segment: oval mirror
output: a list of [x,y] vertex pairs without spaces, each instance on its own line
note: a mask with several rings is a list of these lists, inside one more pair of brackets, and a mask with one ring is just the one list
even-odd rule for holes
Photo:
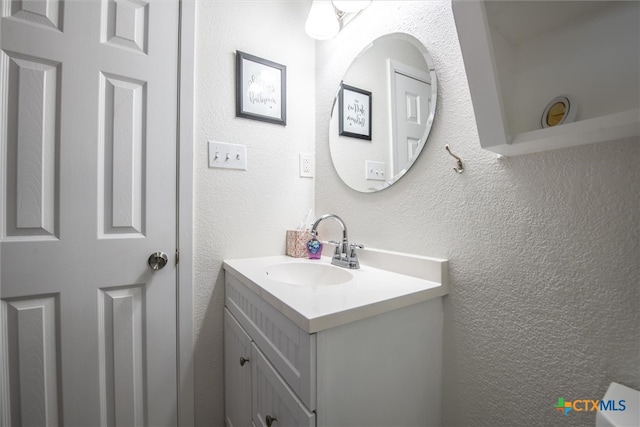
[[436,75],[432,59],[421,42],[409,34],[393,33],[377,38],[361,52],[350,65],[342,80],[332,109],[329,134],[330,152],[334,167],[343,182],[353,189],[362,192],[375,192],[388,187],[401,178],[416,160],[426,143],[434,119],[437,93]]

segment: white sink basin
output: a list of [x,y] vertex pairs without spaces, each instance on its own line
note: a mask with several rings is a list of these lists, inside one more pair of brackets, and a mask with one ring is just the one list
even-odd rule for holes
[[349,270],[328,264],[324,264],[309,262],[302,262],[298,263],[282,263],[276,264],[266,267],[265,272],[268,277],[272,280],[292,285],[301,286],[313,286],[336,285],[345,283],[353,279],[353,275]]

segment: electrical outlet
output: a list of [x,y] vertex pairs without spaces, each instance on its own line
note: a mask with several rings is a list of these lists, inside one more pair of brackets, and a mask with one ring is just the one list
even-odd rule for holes
[[314,155],[307,153],[299,153],[299,169],[300,177],[314,177]]
[[209,168],[223,168],[230,169],[247,170],[247,154],[246,145],[238,144],[233,144],[215,141],[209,141]]

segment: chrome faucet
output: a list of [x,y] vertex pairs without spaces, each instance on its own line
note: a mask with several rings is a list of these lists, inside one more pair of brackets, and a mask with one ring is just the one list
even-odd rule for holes
[[346,268],[355,269],[359,268],[359,261],[355,250],[358,248],[362,249],[365,246],[357,244],[349,244],[347,232],[347,228],[343,220],[335,214],[325,214],[316,220],[312,227],[311,232],[312,236],[317,237],[317,228],[320,223],[327,218],[331,218],[337,221],[342,228],[343,234],[342,241],[330,241],[328,242],[337,246],[333,255],[331,263],[338,266]]

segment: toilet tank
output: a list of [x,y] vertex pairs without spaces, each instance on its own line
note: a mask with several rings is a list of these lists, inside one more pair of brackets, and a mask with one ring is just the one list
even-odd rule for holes
[[616,383],[611,383],[605,395],[601,400],[601,410],[598,411],[596,417],[596,427],[617,427],[640,426],[640,392],[620,384]]

